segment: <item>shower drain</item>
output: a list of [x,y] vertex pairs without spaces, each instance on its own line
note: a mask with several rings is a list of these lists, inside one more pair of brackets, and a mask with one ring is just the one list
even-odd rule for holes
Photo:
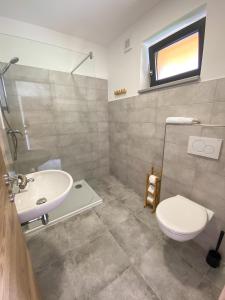
[[79,184],[75,185],[75,188],[78,189],[82,188],[82,184]]
[[44,196],[43,198],[38,199],[36,202],[37,205],[39,205],[43,204],[47,202],[47,200]]

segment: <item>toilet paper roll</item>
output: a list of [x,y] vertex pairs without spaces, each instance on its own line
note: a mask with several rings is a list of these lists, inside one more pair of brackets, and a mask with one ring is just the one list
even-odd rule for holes
[[157,177],[158,176],[152,175],[151,176],[150,174],[149,179],[150,184],[155,185]]
[[153,194],[154,194],[155,190],[154,184],[153,186],[151,183],[148,189],[149,192]]
[[154,200],[154,198],[150,196],[147,197],[147,202],[151,204],[153,204]]

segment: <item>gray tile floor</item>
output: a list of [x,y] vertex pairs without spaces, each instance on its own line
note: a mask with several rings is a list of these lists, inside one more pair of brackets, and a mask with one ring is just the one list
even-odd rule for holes
[[179,243],[166,238],[159,229],[154,216],[149,210],[143,208],[143,201],[138,195],[111,176],[109,176],[101,180],[90,180],[89,183],[104,200],[104,204],[90,211],[52,226],[27,237],[28,245],[30,250],[35,271],[44,299],[50,300],[54,299],[75,300],[91,299],[98,300],[160,300],[216,300],[225,282],[225,265],[217,270],[211,270],[205,262],[205,252],[193,242]]

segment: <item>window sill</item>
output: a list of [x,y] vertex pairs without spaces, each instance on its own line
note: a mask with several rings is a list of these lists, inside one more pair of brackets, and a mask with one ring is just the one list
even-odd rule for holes
[[146,88],[147,89],[138,90],[138,93],[141,94],[146,93],[160,89],[161,89],[165,88],[179,85],[184,84],[189,82],[198,81],[200,80],[200,76],[194,76],[192,77],[183,79],[168,83],[162,84],[157,86]]

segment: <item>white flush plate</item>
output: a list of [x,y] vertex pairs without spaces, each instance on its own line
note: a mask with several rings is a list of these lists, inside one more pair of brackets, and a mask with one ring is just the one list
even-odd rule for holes
[[219,158],[221,147],[223,140],[221,139],[211,138],[194,136],[190,136],[189,139],[188,148],[187,152],[190,154],[192,154],[210,158],[215,159],[219,159]]

